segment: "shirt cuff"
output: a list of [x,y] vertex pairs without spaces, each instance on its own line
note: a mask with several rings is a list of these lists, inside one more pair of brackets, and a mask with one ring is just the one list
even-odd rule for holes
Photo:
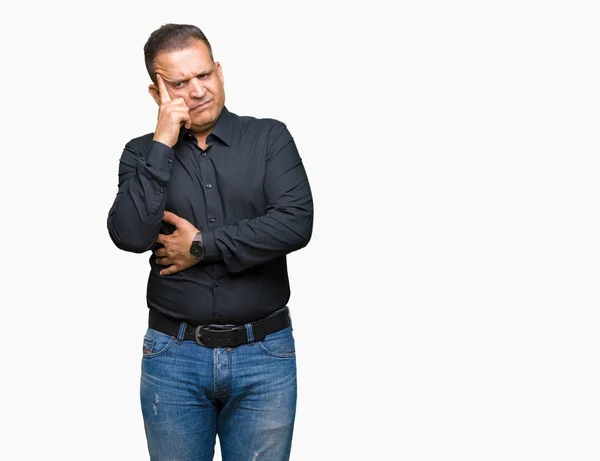
[[214,230],[209,230],[207,231],[202,231],[202,236],[203,244],[205,251],[205,255],[203,260],[209,262],[216,262],[218,259],[218,250],[215,239]]
[[163,171],[170,171],[170,170],[174,156],[174,150],[170,147],[160,142],[152,140],[150,150],[146,158],[147,165],[155,169]]

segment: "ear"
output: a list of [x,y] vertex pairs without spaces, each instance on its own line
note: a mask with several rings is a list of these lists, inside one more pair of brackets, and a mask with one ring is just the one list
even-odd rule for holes
[[224,79],[223,70],[221,65],[220,62],[217,62],[215,63],[218,75],[222,85],[224,86]]
[[158,87],[154,84],[150,84],[148,88],[149,92],[157,104],[158,105],[160,106],[160,93]]

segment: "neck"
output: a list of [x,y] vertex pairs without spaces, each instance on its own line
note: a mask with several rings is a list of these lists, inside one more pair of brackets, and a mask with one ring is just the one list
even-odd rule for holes
[[192,130],[191,129],[192,133],[196,138],[199,146],[203,149],[207,148],[206,140],[208,136],[211,132],[214,127],[214,124],[209,127],[200,131]]
[[208,146],[206,142],[207,135],[203,136],[200,136],[196,135],[197,143],[198,141],[198,146],[203,149],[203,150],[207,148]]

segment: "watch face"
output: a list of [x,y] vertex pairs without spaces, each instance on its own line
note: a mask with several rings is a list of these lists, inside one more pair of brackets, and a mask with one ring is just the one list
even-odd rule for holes
[[199,260],[203,259],[205,253],[204,248],[201,242],[197,241],[193,241],[190,248],[190,253],[195,259]]

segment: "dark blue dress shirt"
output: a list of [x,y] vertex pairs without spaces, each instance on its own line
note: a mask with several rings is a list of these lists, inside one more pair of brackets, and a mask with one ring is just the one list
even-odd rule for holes
[[182,128],[177,144],[172,148],[152,140],[153,133],[132,140],[126,144],[120,160],[118,192],[107,221],[110,238],[122,250],[139,253],[158,248],[156,240],[159,233],[170,234],[175,227],[161,220],[165,209],[193,223],[202,233],[206,254],[204,261],[173,275],[161,276],[158,272],[165,267],[156,264],[154,253],[150,257],[150,271],[147,288],[147,304],[149,308],[192,324],[240,324],[260,319],[288,304],[290,292],[286,261],[286,255],[307,245],[312,234],[313,208],[311,191],[305,170],[293,139],[285,124],[273,119],[258,119],[231,113],[225,107],[206,141],[207,149],[200,148],[193,134]]

